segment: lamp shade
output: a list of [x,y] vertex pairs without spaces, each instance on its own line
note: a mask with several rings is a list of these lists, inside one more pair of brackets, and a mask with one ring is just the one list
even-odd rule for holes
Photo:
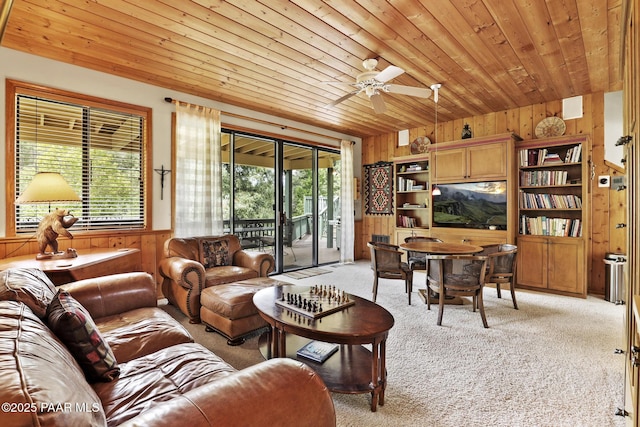
[[59,173],[49,172],[38,172],[35,176],[24,192],[16,199],[16,204],[31,204],[40,203],[81,201],[80,197],[76,193]]

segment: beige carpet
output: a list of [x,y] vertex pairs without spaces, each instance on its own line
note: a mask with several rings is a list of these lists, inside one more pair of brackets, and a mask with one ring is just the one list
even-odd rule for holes
[[[470,304],[446,307],[442,327],[436,325],[437,310],[429,311],[415,292],[412,306],[408,306],[401,282],[381,280],[377,301],[394,315],[396,323],[390,333],[387,348],[388,383],[385,403],[375,414],[369,411],[370,396],[334,394],[338,426],[587,426],[625,426],[625,418],[615,415],[616,408],[623,406],[624,376],[624,356],[614,354],[614,350],[622,346],[624,308],[593,297],[581,299],[523,291],[517,293],[519,310],[514,310],[509,298],[497,299],[494,289],[485,289],[485,307],[490,329],[483,329],[479,314],[471,311]],[[236,367],[241,368],[261,361],[256,336],[237,348],[228,346],[225,339],[214,333],[205,333],[203,325],[189,325],[173,307],[166,307],[193,333],[194,337]],[[284,281],[306,285],[331,283],[359,296],[371,298],[371,274],[368,263],[359,262],[353,265],[326,267],[330,272],[319,278],[295,279],[280,277]],[[424,274],[416,273],[414,289],[424,286]]]
[[285,273],[282,275],[288,278],[297,280],[316,276],[332,272],[332,270],[327,268],[309,268]]

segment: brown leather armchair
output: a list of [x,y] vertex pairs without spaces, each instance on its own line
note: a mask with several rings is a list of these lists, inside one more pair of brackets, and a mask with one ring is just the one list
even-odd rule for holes
[[179,308],[189,319],[191,323],[200,323],[200,295],[203,289],[212,286],[235,282],[257,277],[265,277],[275,269],[275,261],[272,255],[266,253],[243,250],[237,235],[222,235],[185,238],[171,238],[166,241],[164,247],[164,258],[160,261],[159,270],[163,280],[162,287],[163,293],[169,302]]

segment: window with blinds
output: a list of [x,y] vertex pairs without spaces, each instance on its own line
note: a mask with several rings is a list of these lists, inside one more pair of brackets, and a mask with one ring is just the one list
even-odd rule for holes
[[30,95],[16,94],[15,163],[15,193],[17,198],[26,188],[37,172],[59,172],[80,197],[82,201],[57,203],[52,206],[33,204],[16,204],[16,232],[27,232],[34,231],[42,217],[55,207],[69,209],[73,215],[80,218],[73,228],[87,230],[122,229],[136,229],[145,227],[144,176],[144,141],[146,116],[81,105]]

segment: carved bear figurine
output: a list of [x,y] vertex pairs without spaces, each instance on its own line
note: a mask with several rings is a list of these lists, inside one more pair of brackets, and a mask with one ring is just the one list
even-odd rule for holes
[[67,229],[76,223],[78,219],[71,214],[70,211],[63,209],[56,209],[55,211],[50,213],[42,219],[38,227],[36,235],[38,243],[40,254],[47,254],[46,250],[48,245],[50,246],[53,254],[61,253],[58,250],[58,243],[56,239],[60,235],[73,239],[72,235]]

